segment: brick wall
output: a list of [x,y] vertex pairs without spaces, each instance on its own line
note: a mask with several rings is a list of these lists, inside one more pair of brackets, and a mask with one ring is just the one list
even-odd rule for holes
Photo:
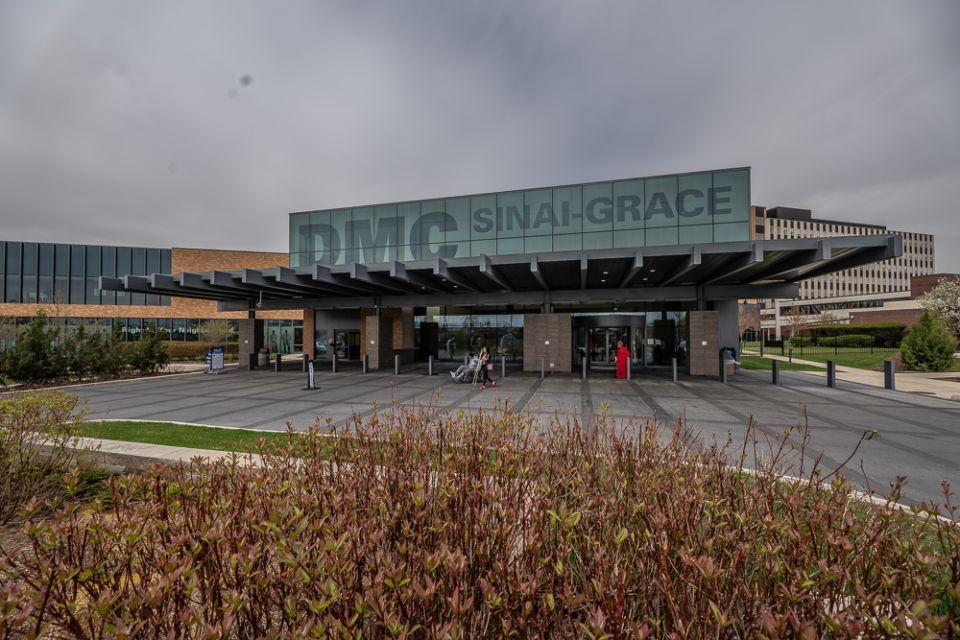
[[719,311],[690,311],[689,316],[689,371],[692,376],[719,376],[720,372],[719,351]]
[[936,274],[921,276],[911,276],[910,284],[911,298],[915,299],[920,297],[935,287],[941,279],[952,280],[960,280],[960,274],[944,274]]
[[887,310],[859,311],[851,311],[849,317],[849,321],[850,325],[895,322],[903,323],[910,327],[917,322],[922,314],[922,309],[891,309]]
[[570,372],[572,367],[572,323],[570,314],[532,314],[524,316],[523,354],[524,358],[524,372],[540,372],[540,358],[544,357],[544,369],[548,372]]

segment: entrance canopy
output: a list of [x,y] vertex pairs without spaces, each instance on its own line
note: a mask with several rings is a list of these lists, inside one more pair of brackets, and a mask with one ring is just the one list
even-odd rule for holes
[[901,235],[880,235],[752,241],[549,253],[443,258],[369,265],[357,262],[339,266],[312,265],[294,268],[251,269],[99,278],[101,289],[216,300],[222,310],[326,308],[349,308],[387,306],[475,305],[719,299],[765,297],[788,298],[797,297],[797,281],[902,255]]

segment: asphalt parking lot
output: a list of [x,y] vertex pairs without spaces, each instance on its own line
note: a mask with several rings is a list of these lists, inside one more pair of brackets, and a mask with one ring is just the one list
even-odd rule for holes
[[759,436],[778,437],[785,428],[807,423],[811,432],[808,459],[820,455],[825,468],[832,471],[850,456],[864,431],[876,432],[844,467],[844,474],[858,485],[869,485],[880,493],[898,476],[906,476],[905,501],[941,500],[944,480],[960,489],[960,403],[848,383],[836,389],[826,388],[820,378],[800,373],[782,373],[782,386],[771,386],[768,373],[742,371],[726,386],[715,380],[683,377],[675,383],[666,375],[642,374],[629,381],[617,380],[610,375],[594,376],[583,382],[576,376],[507,375],[497,386],[483,391],[473,385],[453,383],[446,371],[430,378],[419,370],[393,375],[393,371],[362,374],[359,370],[317,373],[318,390],[305,391],[305,375],[297,371],[230,371],[219,376],[198,373],[74,387],[70,389],[85,400],[92,417],[174,421],[232,427],[284,429],[288,421],[300,430],[328,418],[337,422],[371,414],[377,405],[431,403],[450,410],[493,411],[504,402],[545,422],[556,416],[576,417],[589,426],[594,415],[604,410],[612,420],[657,420],[673,426],[679,417],[706,442],[732,437],[741,441],[752,418]]

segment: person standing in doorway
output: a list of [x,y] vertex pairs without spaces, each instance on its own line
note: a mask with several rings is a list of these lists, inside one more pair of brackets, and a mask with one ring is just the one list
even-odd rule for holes
[[481,349],[479,360],[480,373],[481,377],[481,389],[485,389],[487,384],[492,386],[496,386],[496,384],[489,376],[489,369],[492,368],[492,363],[488,347],[485,344]]
[[623,341],[618,341],[616,355],[616,379],[627,379],[627,372],[628,360],[630,357],[630,351],[624,345]]

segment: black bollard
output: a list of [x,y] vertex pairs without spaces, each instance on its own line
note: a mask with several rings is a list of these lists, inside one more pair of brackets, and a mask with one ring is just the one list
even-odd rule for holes
[[772,384],[776,385],[780,385],[779,366],[779,360],[772,360],[772,366],[771,370],[772,372]]
[[884,388],[890,390],[895,390],[895,362],[887,358],[884,362]]
[[831,388],[836,387],[836,362],[828,359],[827,364],[827,386]]

